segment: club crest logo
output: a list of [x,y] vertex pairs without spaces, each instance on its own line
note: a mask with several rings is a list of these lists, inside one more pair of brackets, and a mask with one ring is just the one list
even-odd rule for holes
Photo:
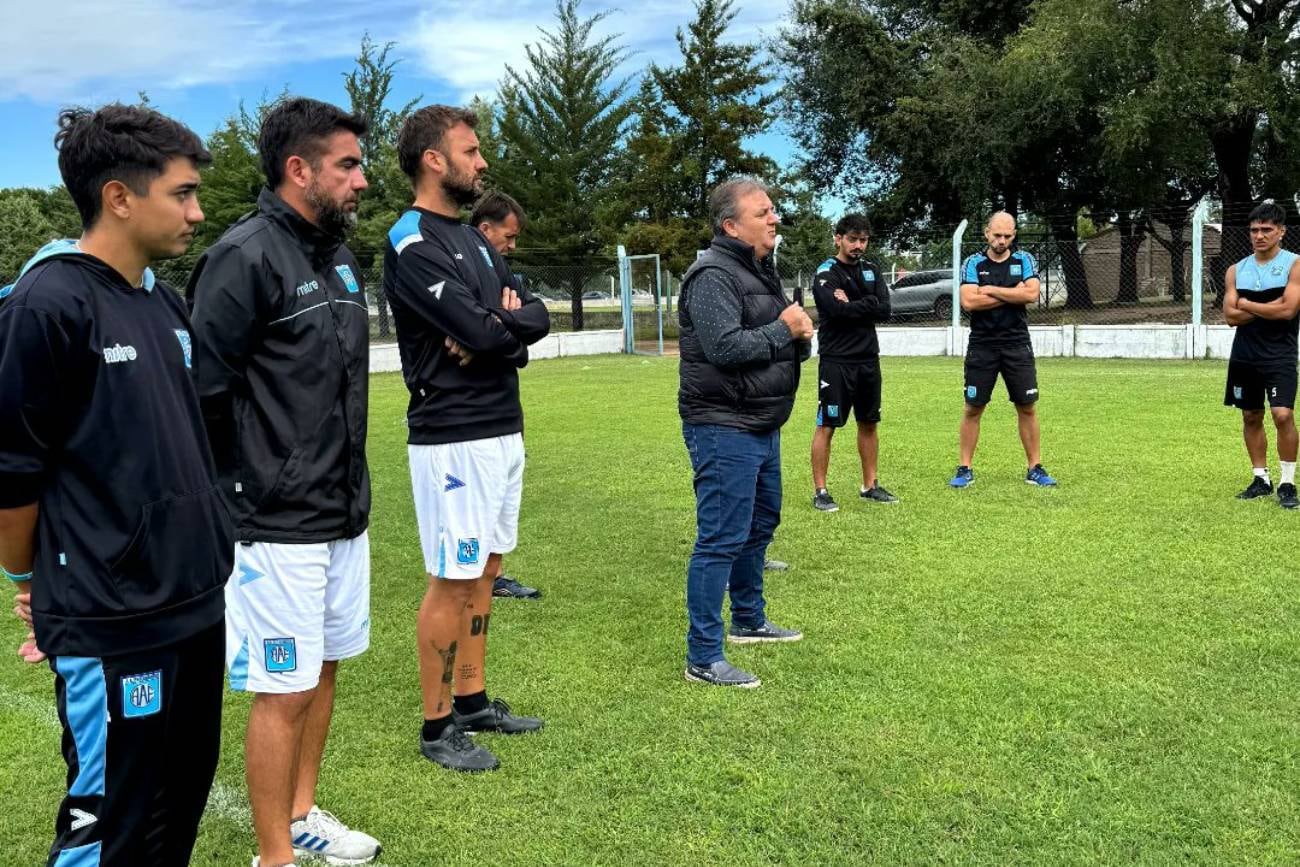
[[342,280],[348,292],[354,294],[360,291],[359,284],[349,265],[345,264],[341,264],[334,267]]
[[192,368],[192,342],[190,333],[183,329],[175,329],[174,332],[179,342],[182,349],[185,367],[188,369]]
[[147,673],[121,677],[122,714],[125,719],[146,717],[156,714],[161,710],[162,691],[161,680],[161,670]]
[[267,672],[275,673],[295,671],[297,667],[296,648],[295,638],[274,638],[264,640],[265,667]]
[[480,544],[478,538],[471,538],[469,539],[458,539],[457,544],[457,562],[462,565],[478,564],[480,553]]

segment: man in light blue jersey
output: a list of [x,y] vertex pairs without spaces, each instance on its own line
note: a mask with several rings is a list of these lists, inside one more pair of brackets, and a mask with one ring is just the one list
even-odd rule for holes
[[1244,440],[1255,474],[1249,486],[1237,496],[1241,499],[1254,499],[1274,493],[1267,462],[1267,437],[1264,426],[1264,400],[1268,400],[1277,434],[1280,475],[1277,494],[1281,507],[1292,510],[1300,506],[1295,484],[1298,439],[1293,410],[1297,387],[1297,333],[1300,323],[1300,256],[1280,246],[1286,231],[1286,210],[1268,199],[1249,214],[1249,230],[1254,253],[1227,269],[1224,314],[1226,322],[1237,329],[1230,357],[1224,403],[1242,410]]

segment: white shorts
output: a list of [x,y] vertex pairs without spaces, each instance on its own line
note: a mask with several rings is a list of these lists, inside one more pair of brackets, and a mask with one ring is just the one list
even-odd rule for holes
[[232,690],[278,694],[308,691],[318,684],[322,662],[342,660],[362,654],[369,646],[370,619],[370,558],[367,532],[352,539],[310,544],[260,543],[236,544],[234,569],[226,587],[226,662]]
[[517,433],[497,437],[449,444],[408,446],[415,508],[426,572],[433,576],[455,579],[475,579],[482,575],[490,554],[506,554],[516,547],[525,458],[522,435]]

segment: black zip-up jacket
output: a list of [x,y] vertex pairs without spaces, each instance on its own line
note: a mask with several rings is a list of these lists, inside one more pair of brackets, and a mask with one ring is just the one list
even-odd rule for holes
[[[819,324],[818,331],[819,355],[830,360],[847,361],[869,360],[878,357],[880,348],[874,324],[889,319],[891,308],[888,286],[876,263],[866,260],[847,265],[833,256],[820,265],[813,284],[813,294],[818,313]],[[834,292],[841,289],[849,300],[845,302],[834,298]]]
[[340,239],[322,232],[269,190],[262,190],[257,211],[232,227],[203,255],[190,278],[187,296],[191,302],[195,334],[195,374],[223,494],[228,500],[240,541],[308,543],[354,538],[367,528],[371,496],[366,454],[368,382],[368,309],[358,263]]
[[37,645],[48,654],[103,657],[151,649],[184,640],[222,620],[225,611],[223,588],[233,566],[233,527],[215,485],[215,474],[191,373],[191,328],[180,295],[146,273],[144,288],[133,287],[109,265],[66,244],[60,253],[28,268],[0,310],[0,509],[38,503],[38,526],[32,584],[32,609]]
[[[523,431],[523,415],[519,397],[518,370],[528,362],[527,347],[546,336],[551,325],[544,303],[518,282],[503,259],[478,229],[423,209],[407,210],[390,230],[384,258],[384,290],[393,313],[404,379],[411,394],[407,412],[410,444],[440,444],[489,438]],[[444,347],[448,336],[474,355],[465,367]],[[509,312],[500,306],[503,287],[516,289],[523,307]]]
[[710,246],[685,273],[678,307],[680,328],[679,413],[685,423],[719,425],[753,431],[769,431],[786,423],[792,410],[800,376],[800,363],[809,356],[810,343],[793,339],[789,328],[778,319],[790,302],[781,286],[771,255],[759,262],[752,247],[735,239],[715,236]]

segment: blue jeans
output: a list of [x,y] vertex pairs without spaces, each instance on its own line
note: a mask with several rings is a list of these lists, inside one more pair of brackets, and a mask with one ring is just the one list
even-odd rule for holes
[[697,511],[697,537],[687,572],[687,607],[689,620],[687,662],[701,667],[723,659],[723,625],[721,613],[724,592],[729,590],[733,624],[751,628],[762,625],[766,618],[762,587],[765,552],[779,523],[782,497],[779,428],[762,434],[721,426],[683,423],[683,436],[692,462]]

